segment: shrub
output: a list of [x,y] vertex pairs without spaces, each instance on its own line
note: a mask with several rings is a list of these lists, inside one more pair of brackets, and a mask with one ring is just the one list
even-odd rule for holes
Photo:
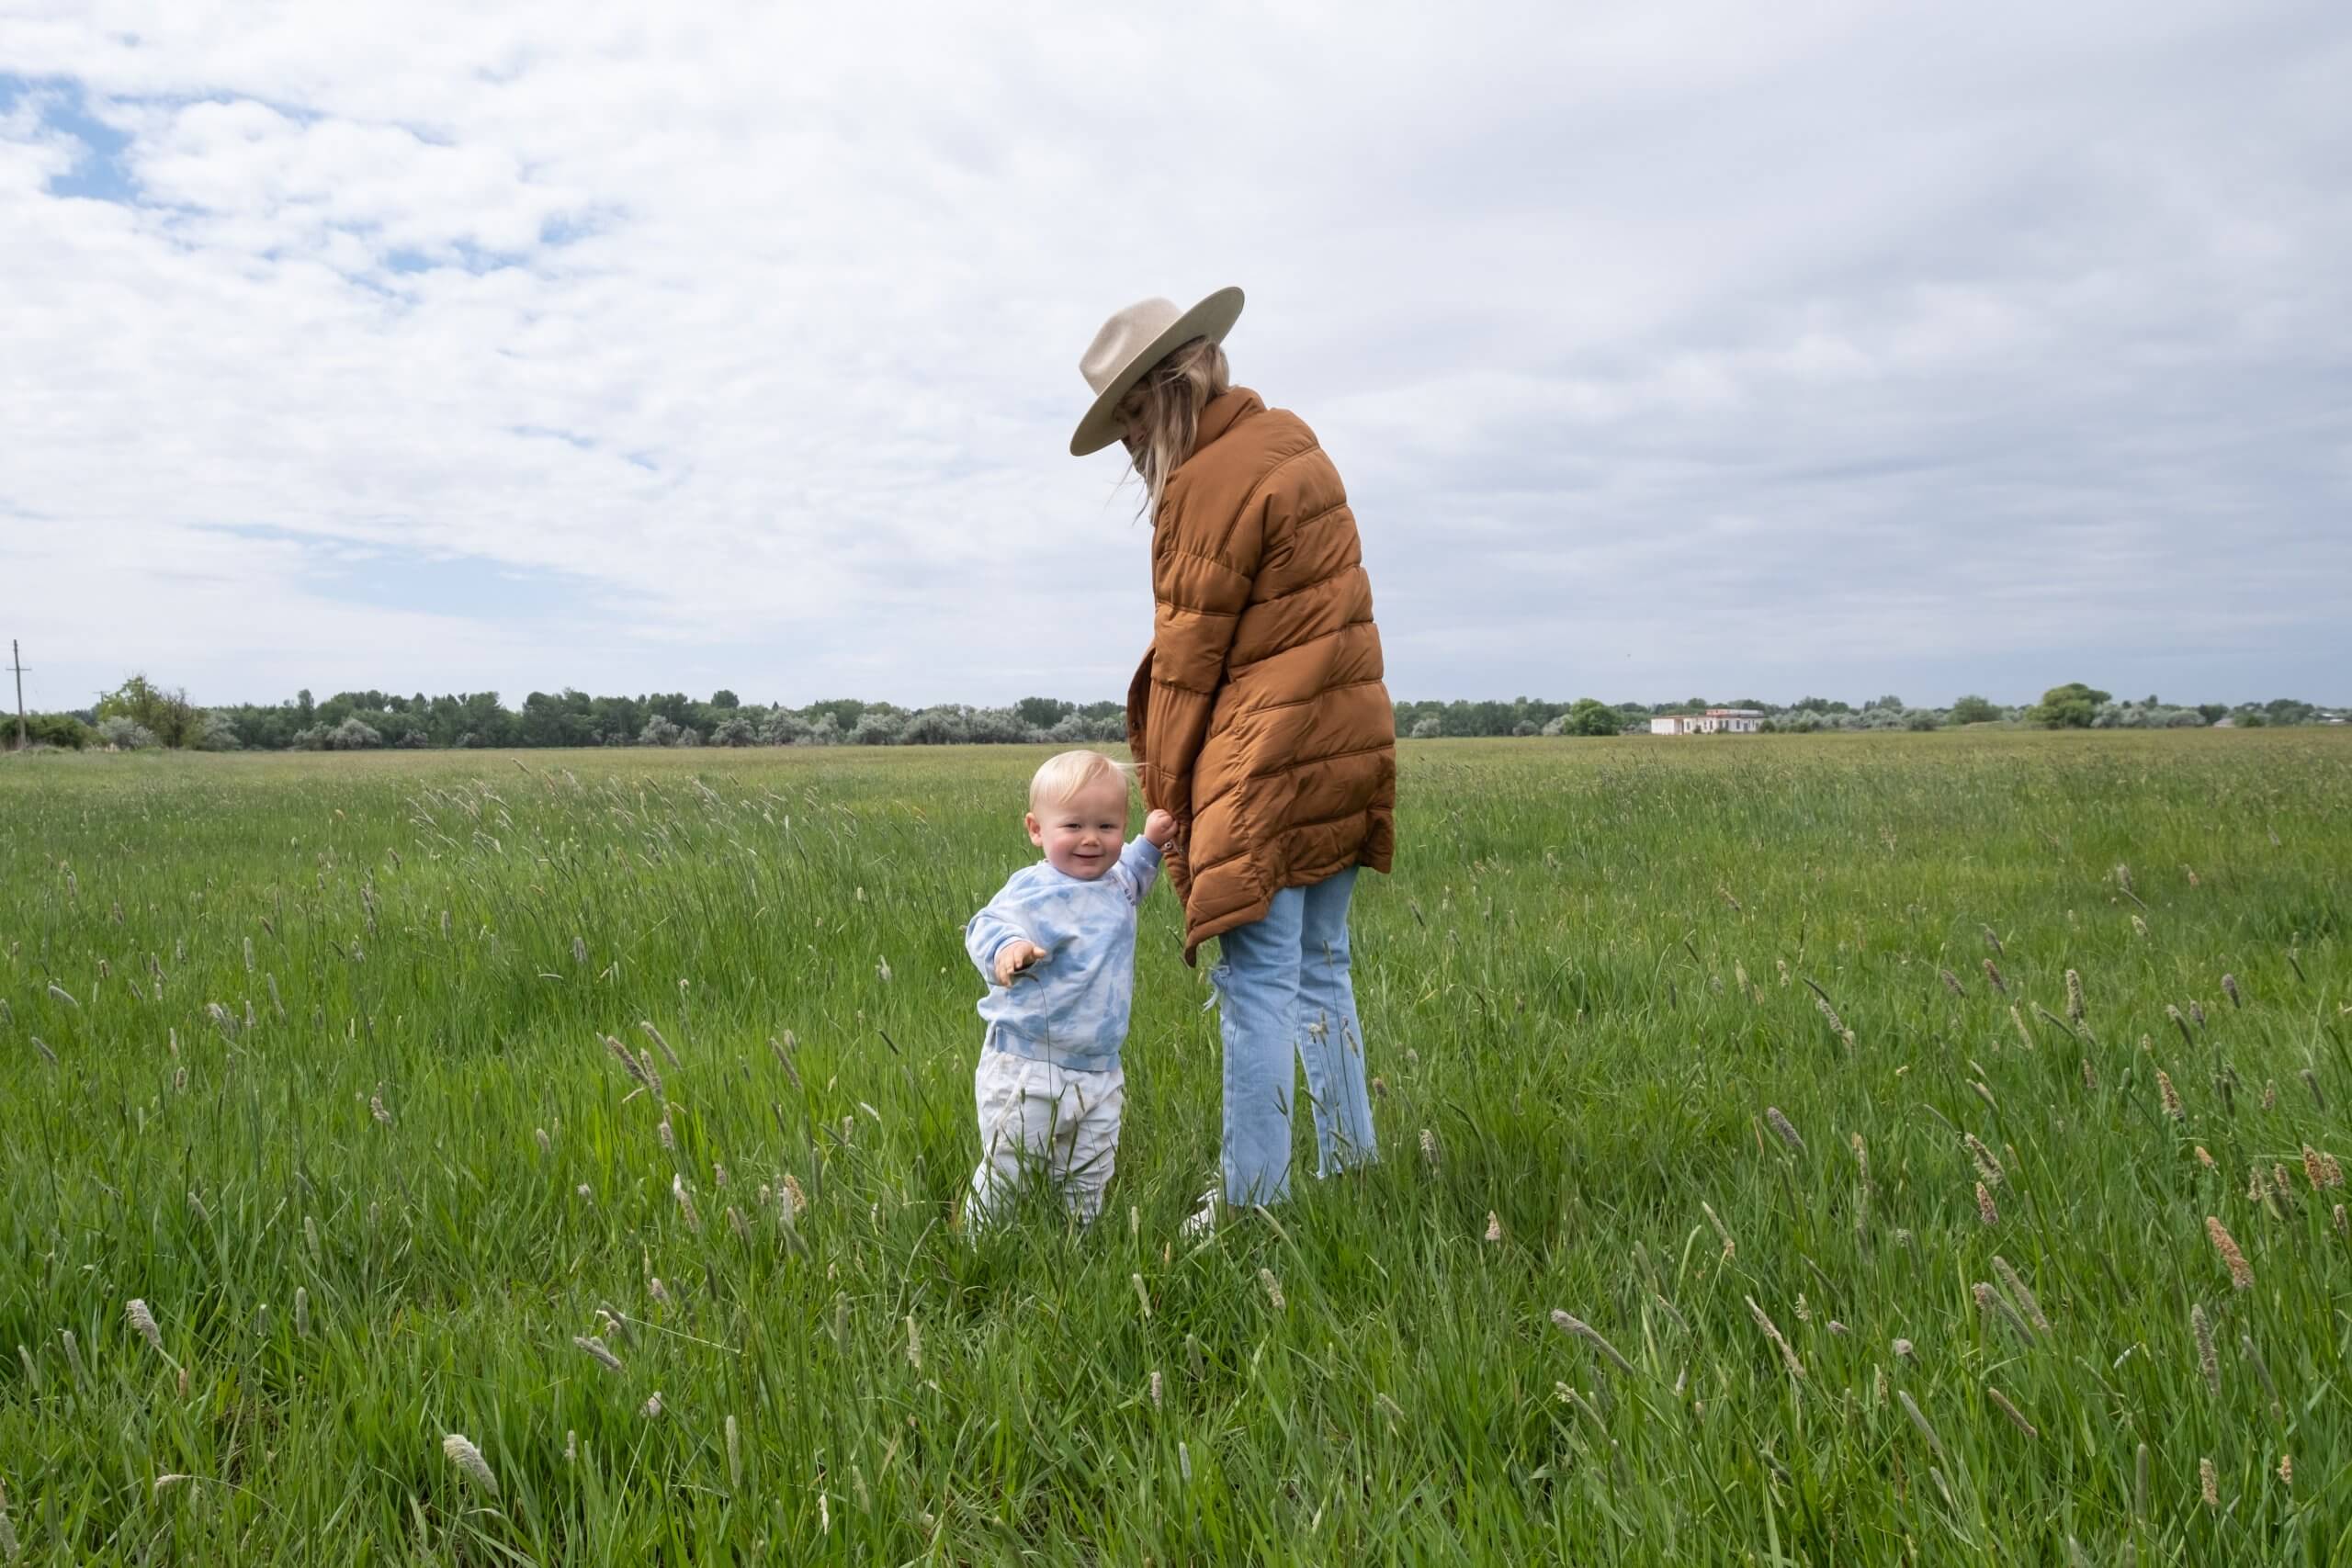
[[[96,733],[92,728],[72,714],[30,714],[26,724],[26,738],[29,745],[53,747],[78,750],[96,741]],[[17,740],[16,728],[12,721],[6,731],[6,744],[13,746]]]
[[2044,728],[2089,728],[2094,724],[2098,707],[2112,701],[2111,694],[2092,688],[2081,682],[2071,682],[2045,691],[2041,703],[2030,712],[2031,721]]
[[677,743],[677,739],[682,732],[681,728],[671,719],[657,714],[649,719],[639,735],[637,744],[643,746],[670,746]]
[[754,728],[751,721],[737,714],[725,719],[714,727],[710,735],[710,743],[715,746],[730,747],[741,747],[752,745],[756,739]]
[[325,735],[325,743],[328,748],[340,750],[376,749],[383,745],[383,736],[374,727],[354,716],[345,718]]
[[862,746],[884,746],[899,743],[905,721],[896,714],[876,709],[869,709],[860,716],[848,736],[848,744]]
[[941,705],[920,710],[907,720],[899,735],[900,743],[914,745],[962,744],[971,737],[967,710],[954,705]]
[[157,737],[153,731],[128,717],[120,716],[111,716],[100,719],[96,728],[98,741],[109,747],[126,750],[150,749],[158,745]]

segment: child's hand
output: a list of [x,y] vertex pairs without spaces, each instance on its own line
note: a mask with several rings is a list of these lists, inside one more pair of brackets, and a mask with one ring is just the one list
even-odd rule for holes
[[998,953],[995,963],[995,977],[999,985],[1009,987],[1015,975],[1028,968],[1045,956],[1043,950],[1024,940],[1015,939],[1005,945]]
[[1177,820],[1167,811],[1153,810],[1148,815],[1142,836],[1156,848],[1164,848],[1174,833]]

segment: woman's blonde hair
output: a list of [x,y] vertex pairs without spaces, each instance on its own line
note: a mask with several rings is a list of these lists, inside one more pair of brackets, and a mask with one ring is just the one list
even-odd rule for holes
[[1123,436],[1136,472],[1145,487],[1145,514],[1156,521],[1170,474],[1192,455],[1197,436],[1199,415],[1209,400],[1230,389],[1230,370],[1222,347],[1205,337],[1187,340],[1157,363],[1121,403],[1119,412],[1128,432]]

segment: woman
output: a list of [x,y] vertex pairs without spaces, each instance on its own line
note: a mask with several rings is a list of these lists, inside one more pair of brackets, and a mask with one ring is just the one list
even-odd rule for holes
[[1154,639],[1128,694],[1127,729],[1148,805],[1178,819],[1166,864],[1185,908],[1187,963],[1214,937],[1224,1052],[1223,1178],[1193,1226],[1214,1224],[1216,1203],[1274,1203],[1289,1194],[1294,1052],[1305,1066],[1318,1141],[1318,1176],[1376,1156],[1351,973],[1347,912],[1358,868],[1390,869],[1395,792],[1394,721],[1356,526],[1336,470],[1304,422],[1231,384],[1221,343],[1241,311],[1242,291],[1228,288],[1183,312],[1167,299],[1145,300],[1110,318],[1080,362],[1095,400],[1070,442],[1074,456],[1124,442],[1153,523]]

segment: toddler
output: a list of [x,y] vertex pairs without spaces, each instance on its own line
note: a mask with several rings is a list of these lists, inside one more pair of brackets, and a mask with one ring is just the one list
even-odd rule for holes
[[1158,874],[1175,820],[1165,812],[1150,812],[1142,837],[1125,844],[1129,806],[1128,777],[1116,762],[1092,750],[1073,750],[1049,759],[1032,779],[1026,828],[1045,859],[1018,872],[966,928],[967,950],[990,987],[978,1008],[988,1027],[976,1074],[976,1098],[983,1156],[975,1173],[967,1218],[977,1229],[1018,1185],[1026,1168],[1044,1168],[1082,1223],[1096,1217],[1114,1167],[1125,1088],[1119,1053],[1129,1023],[1137,913]]

